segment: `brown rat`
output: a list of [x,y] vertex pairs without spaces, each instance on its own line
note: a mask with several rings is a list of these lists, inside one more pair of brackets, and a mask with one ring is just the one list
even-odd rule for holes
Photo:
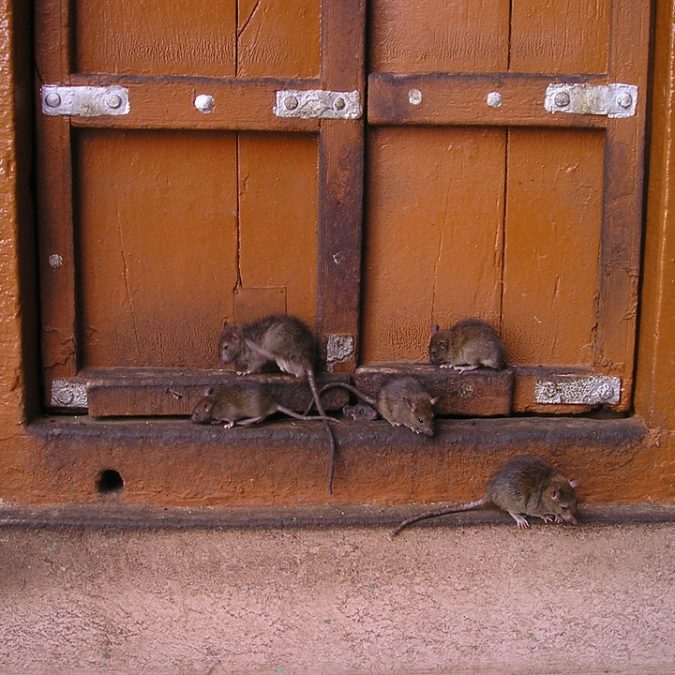
[[460,321],[448,329],[439,330],[438,326],[434,326],[429,346],[429,355],[431,363],[444,368],[453,368],[458,371],[471,370],[483,366],[495,369],[501,369],[505,367],[505,349],[503,343],[491,326],[485,322],[475,318],[471,318]]
[[[305,323],[295,316],[278,314],[268,316],[250,323],[233,325],[225,324],[219,341],[220,360],[225,364],[234,363],[237,374],[243,375],[260,372],[272,363],[276,364],[281,371],[307,380],[316,406],[321,418],[328,419],[320,400],[315,376],[316,344],[314,335],[311,330]],[[329,490],[332,494],[332,483],[335,460],[336,442],[330,425],[325,421],[325,427],[330,439],[331,454],[329,474]]]
[[231,428],[235,425],[246,426],[256,423],[275,413],[280,412],[295,419],[308,420],[327,419],[326,417],[301,415],[277,403],[267,389],[259,383],[250,381],[245,383],[236,383],[210,390],[196,405],[191,416],[191,421],[195,423],[225,423],[225,428]]
[[509,513],[515,520],[519,528],[528,528],[529,524],[525,516],[532,516],[540,518],[545,522],[554,521],[558,523],[564,522],[572,524],[576,523],[575,514],[577,501],[575,491],[579,481],[569,481],[542,458],[531,456],[518,456],[509,460],[495,472],[489,481],[483,497],[474,501],[450,505],[412,517],[404,521],[392,532],[392,536],[396,535],[404,528],[421,520],[457,512],[484,508],[493,505]]
[[337,382],[326,385],[321,389],[321,393],[331,388],[340,387],[350,391],[367,404],[375,408],[378,413],[393,426],[404,426],[416,433],[428,436],[433,436],[433,423],[434,417],[433,406],[439,398],[432,398],[415,377],[407,377],[392,378],[383,385],[378,392],[376,398],[371,398],[352,386],[345,383]]
[[378,415],[377,411],[372,406],[365,403],[356,402],[358,403],[351,405],[347,404],[343,406],[342,411],[344,416],[357,421],[372,421],[377,419]]

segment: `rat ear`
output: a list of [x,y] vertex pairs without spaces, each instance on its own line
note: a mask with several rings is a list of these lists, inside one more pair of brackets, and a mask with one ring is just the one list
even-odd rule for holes
[[210,386],[204,389],[204,396],[209,396],[213,395],[214,391],[214,387]]
[[577,488],[580,483],[580,480],[576,479],[574,480],[570,480],[569,483],[570,487],[574,489]]
[[551,498],[555,501],[559,501],[560,497],[560,490],[557,488],[553,488],[555,489],[552,489],[550,494]]
[[430,404],[433,406],[437,404],[441,397],[439,396],[437,396],[430,399]]
[[432,328],[432,335],[434,335],[439,331],[439,327],[438,324],[434,324]]

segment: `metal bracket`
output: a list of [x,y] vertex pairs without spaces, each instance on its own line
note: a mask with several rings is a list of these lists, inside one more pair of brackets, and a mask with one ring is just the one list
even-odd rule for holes
[[622,118],[635,116],[638,94],[638,86],[618,83],[612,83],[604,85],[552,83],[547,86],[544,106],[547,111],[553,113],[570,113],[586,115],[604,115],[610,118]]
[[327,366],[330,371],[336,362],[343,362],[350,358],[354,352],[354,337],[351,335],[341,335],[329,334],[327,341]]
[[89,117],[109,115],[116,116],[127,115],[130,110],[128,94],[128,89],[118,86],[99,87],[89,86],[74,86],[42,85],[41,90],[42,113],[46,115],[55,116],[63,115]]
[[51,384],[50,405],[55,407],[78,408],[87,408],[88,403],[86,387],[84,383],[65,379],[54,379]]
[[550,380],[537,380],[535,387],[535,399],[538,404],[571,404],[583,405],[616,404],[620,402],[621,386],[621,381],[620,377],[594,375],[583,377],[576,375],[569,375],[561,374]]
[[362,115],[362,109],[360,103],[360,96],[358,91],[344,92],[321,90],[278,90],[276,94],[276,103],[272,110],[276,117],[290,117],[308,119],[312,118],[327,119],[359,119]]

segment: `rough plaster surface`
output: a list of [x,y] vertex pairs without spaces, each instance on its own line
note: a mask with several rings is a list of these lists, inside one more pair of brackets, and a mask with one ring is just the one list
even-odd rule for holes
[[0,671],[5,672],[267,672],[271,673],[394,672],[675,672],[675,524],[644,526],[537,526],[526,532],[511,526],[413,528],[392,542],[384,529],[140,532],[0,529],[0,594],[3,610],[0,620]]

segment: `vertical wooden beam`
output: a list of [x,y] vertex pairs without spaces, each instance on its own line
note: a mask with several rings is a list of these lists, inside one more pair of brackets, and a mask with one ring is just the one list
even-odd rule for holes
[[637,313],[643,192],[643,162],[645,123],[647,105],[650,3],[636,3],[631,0],[614,0],[613,5],[612,28],[610,32],[609,81],[638,85],[638,101],[636,117],[608,120],[606,136],[605,165],[605,198],[601,244],[597,334],[595,364],[596,370],[621,376],[623,380],[622,395],[618,409],[627,410],[631,402]]
[[[360,297],[364,147],[364,117],[358,120],[322,120],[319,147],[319,232],[318,331],[323,353],[327,358],[328,369],[338,371],[353,371],[357,362]],[[362,107],[365,105],[365,0],[324,0],[322,12],[322,47],[321,78],[323,88],[338,91],[360,91]]]
[[75,307],[75,253],[73,219],[72,155],[70,125],[68,117],[47,117],[42,114],[39,91],[41,84],[69,84],[71,54],[70,33],[71,11],[69,1],[37,0],[35,4],[35,42],[37,69],[35,100],[36,100],[37,154],[38,254],[41,300],[43,376],[45,401],[48,406],[52,379],[73,377],[77,371],[77,325]]
[[651,426],[675,431],[675,348],[675,254],[675,35],[672,30],[675,23],[675,2],[671,0],[658,0],[656,4],[655,27],[654,66],[652,84],[649,175],[645,237],[643,275],[636,378],[635,410]]

